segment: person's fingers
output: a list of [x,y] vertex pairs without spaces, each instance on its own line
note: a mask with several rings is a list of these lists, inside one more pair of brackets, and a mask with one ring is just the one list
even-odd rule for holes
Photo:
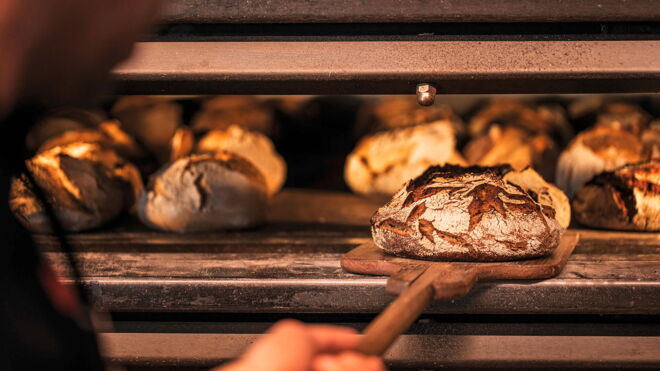
[[[266,369],[276,371],[307,371],[316,357],[323,353],[329,353],[352,349],[356,347],[359,341],[359,337],[353,329],[327,325],[315,325],[309,326],[294,320],[284,320],[275,324],[267,333],[251,346],[247,350],[240,360],[233,365],[235,369]],[[347,356],[342,362],[349,364],[355,360],[355,355],[365,358],[357,353],[352,352],[353,356]],[[369,362],[367,362],[361,371],[380,370],[382,368],[368,368]]]
[[307,371],[316,352],[316,345],[305,325],[297,321],[289,320],[285,320],[277,323],[262,337],[248,349],[242,358],[256,369],[263,369],[289,371]]
[[333,355],[329,354],[323,354],[316,357],[313,362],[312,367],[312,371],[346,371],[350,370],[369,371],[384,371],[385,368],[380,358],[373,356],[367,356],[354,352],[344,352],[342,353]]
[[359,344],[359,336],[357,335],[357,331],[351,328],[326,325],[311,325],[306,327],[316,346],[316,353],[329,352],[337,352],[337,351],[354,349]]

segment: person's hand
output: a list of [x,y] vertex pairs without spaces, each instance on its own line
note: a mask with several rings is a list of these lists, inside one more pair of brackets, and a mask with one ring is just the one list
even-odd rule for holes
[[386,370],[380,358],[373,356],[366,356],[351,350],[357,346],[359,337],[353,329],[326,325],[308,325],[292,320],[284,320],[274,325],[268,333],[248,348],[242,357],[232,363],[214,370],[219,371],[269,370],[276,371],[341,371],[345,370],[376,371]]

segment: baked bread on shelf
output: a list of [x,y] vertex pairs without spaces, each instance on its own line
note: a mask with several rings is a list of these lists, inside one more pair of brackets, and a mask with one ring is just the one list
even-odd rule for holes
[[573,207],[577,221],[586,226],[598,228],[609,229],[644,231],[660,231],[660,159],[653,159],[648,161],[623,166],[615,170],[602,172],[585,184],[576,194],[572,202]]
[[222,130],[212,130],[199,140],[196,147],[196,153],[214,153],[222,151],[228,151],[237,154],[250,161],[264,175],[268,190],[268,194],[272,195],[278,192],[282,187],[286,179],[286,164],[283,158],[277,153],[271,140],[262,133],[246,130],[236,125],[232,125]]
[[120,123],[122,129],[131,135],[141,144],[161,163],[167,163],[170,159],[170,142],[176,131],[182,125],[182,108],[178,103],[164,98],[145,96],[124,96],[114,104],[111,113]]
[[406,127],[377,133],[363,138],[349,155],[346,161],[344,172],[344,178],[349,187],[356,193],[375,198],[388,198],[400,189],[402,185],[410,179],[419,175],[430,166],[448,163],[464,165],[465,161],[456,149],[456,134],[451,121],[437,121],[432,123]]
[[469,164],[483,166],[495,166],[509,163],[516,171],[531,167],[538,171],[546,180],[553,180],[556,160],[559,154],[559,149],[551,137],[544,133],[533,134],[514,126],[501,127],[497,125],[491,125],[487,134],[472,140],[464,147],[464,156]]
[[275,126],[273,109],[267,105],[264,101],[252,96],[244,96],[228,95],[214,97],[204,101],[201,108],[193,117],[191,126],[194,132],[205,132],[211,130],[223,130],[233,125],[236,125],[247,130],[260,132],[265,135],[273,135]]
[[395,129],[409,126],[429,123],[439,121],[449,121],[452,125],[457,136],[462,137],[465,133],[464,125],[462,121],[454,112],[451,106],[438,102],[431,106],[421,106],[414,96],[399,96],[369,101],[364,104],[358,112],[354,131],[357,137],[376,133],[381,131]]
[[263,175],[251,162],[236,154],[229,152],[217,152],[212,154],[202,154],[185,157],[167,165],[151,176],[150,180],[139,201],[138,214],[143,223],[157,229],[180,232],[190,232],[245,228],[264,223],[268,201],[268,192],[266,182]]
[[[466,167],[447,165],[430,167],[420,176],[411,180],[384,206],[375,213],[371,220],[374,243],[388,253],[413,258],[468,261],[498,261],[538,257],[550,254],[558,244],[564,229],[557,219],[557,211],[552,198],[535,196],[527,189],[536,188],[537,184],[521,182],[516,178],[509,180],[505,176],[514,170],[508,165],[493,167]],[[528,176],[523,174],[519,177],[523,179]],[[567,201],[556,199],[558,203]],[[516,184],[517,179],[523,186]]]
[[489,132],[491,126],[497,125],[503,128],[514,127],[525,132],[530,136],[544,134],[548,136],[560,146],[566,145],[573,136],[573,128],[567,120],[565,110],[557,104],[538,104],[516,100],[499,98],[491,100],[482,108],[472,116],[468,124],[468,132],[472,138],[478,138]]
[[[142,188],[142,183],[138,170],[111,150],[107,149],[96,143],[73,142],[63,146],[58,146],[40,153],[27,162],[27,167],[32,174],[37,186],[41,188],[46,198],[51,204],[62,228],[67,231],[80,231],[98,227],[115,218],[122,210],[132,208]],[[51,227],[42,204],[37,199],[32,186],[24,175],[13,179],[10,192],[10,207],[21,222],[30,230],[36,232],[50,232]]]
[[596,175],[604,171],[610,171],[626,164],[635,163],[643,160],[643,148],[642,144],[637,136],[627,131],[606,127],[595,127],[579,134],[561,154],[558,159],[556,173],[556,184],[571,198],[582,186]]
[[90,129],[95,129],[97,125],[106,120],[105,114],[99,111],[76,108],[59,108],[48,112],[36,123],[31,127],[26,137],[26,148],[31,152],[35,152],[46,141],[63,133],[71,130]]

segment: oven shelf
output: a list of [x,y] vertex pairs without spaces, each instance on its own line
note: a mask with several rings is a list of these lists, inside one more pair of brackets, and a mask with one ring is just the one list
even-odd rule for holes
[[440,2],[422,1],[366,0],[357,2],[350,0],[320,0],[315,1],[301,0],[273,0],[266,2],[188,0],[169,0],[163,16],[166,22],[189,23],[281,23],[340,22],[494,22],[621,21],[638,21],[659,20],[660,12],[654,0],[584,0],[576,1],[548,0],[499,0],[495,2],[488,0],[447,0]]
[[133,57],[116,69],[113,75],[120,93],[128,94],[413,94],[418,83],[434,83],[440,94],[528,93],[652,93],[660,91],[660,40],[555,40],[551,41],[525,40],[419,41],[364,40],[359,41],[239,41],[191,42],[144,42],[137,45]]
[[[108,230],[72,235],[71,239],[87,287],[96,306],[109,311],[277,313],[378,313],[392,298],[385,290],[386,278],[356,275],[343,272],[339,265],[340,255],[370,238],[367,220],[378,205],[348,194],[293,190],[286,190],[275,198],[269,225],[251,231],[184,235],[150,231],[134,222],[127,221]],[[477,285],[467,297],[451,302],[436,302],[429,308],[428,313],[495,314],[660,314],[660,235],[652,234],[580,230],[580,242],[566,268],[558,277],[544,281],[486,283]],[[56,250],[52,236],[40,235],[36,238],[58,270],[66,274],[63,256]]]
[[[475,368],[493,369],[495,365],[505,365],[506,369],[517,368],[527,369],[548,368],[595,368],[600,369],[627,368],[652,368],[658,365],[659,358],[660,337],[620,336],[495,336],[473,335],[401,335],[384,357],[388,367],[396,369]],[[254,334],[105,333],[99,336],[105,358],[111,363],[139,367],[212,367],[239,356],[258,336]]]

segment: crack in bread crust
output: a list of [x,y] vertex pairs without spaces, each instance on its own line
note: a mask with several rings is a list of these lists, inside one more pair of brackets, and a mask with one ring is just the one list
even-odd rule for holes
[[433,225],[432,222],[424,219],[419,219],[418,222],[418,227],[419,231],[423,237],[428,239],[430,242],[434,243],[435,241],[434,236],[434,232],[436,232],[437,231]]
[[393,219],[385,219],[375,227],[380,228],[396,234],[402,236],[410,236],[414,233],[407,224]]
[[409,223],[415,220],[418,220],[422,214],[426,211],[426,204],[423,202],[417,205],[413,208],[411,212],[408,216],[406,220]]
[[409,194],[403,203],[403,207],[409,206],[418,201],[432,196],[438,193],[442,192],[447,191],[451,194],[456,191],[464,189],[464,187],[429,187],[421,186],[413,189]]
[[422,174],[416,178],[411,180],[406,186],[406,190],[410,192],[417,188],[427,186],[433,183],[437,178],[442,179],[456,178],[470,175],[475,176],[481,176],[495,179],[500,178],[507,173],[513,170],[510,165],[503,165],[490,167],[476,166],[461,166],[448,164],[443,166],[431,166]]

